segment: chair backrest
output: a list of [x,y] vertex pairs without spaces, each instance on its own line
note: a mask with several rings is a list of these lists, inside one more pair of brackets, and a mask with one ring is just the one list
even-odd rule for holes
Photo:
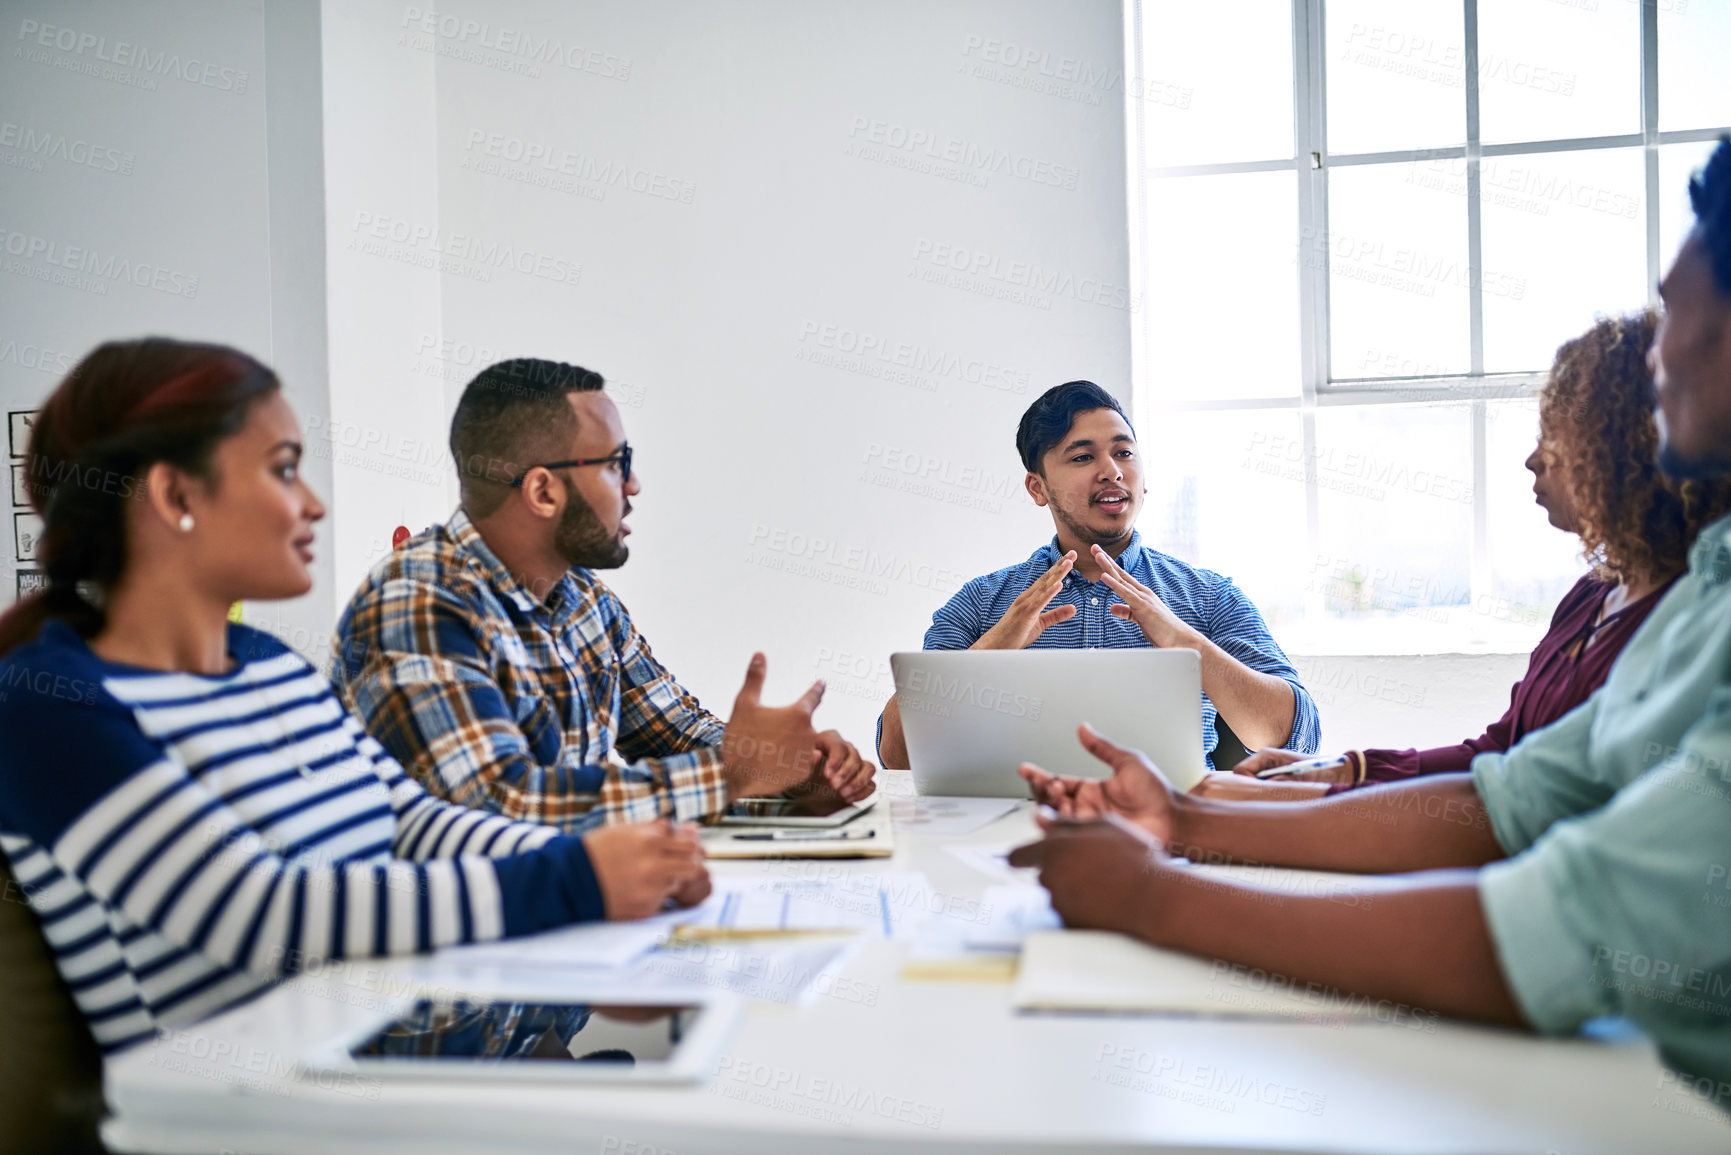
[[1251,753],[1240,740],[1221,716],[1217,712],[1214,726],[1217,738],[1217,744],[1211,755],[1214,768],[1218,771],[1230,770]]
[[102,1150],[95,1130],[103,1109],[100,1052],[81,1013],[58,972],[51,952],[17,882],[0,856],[0,1151],[8,1153],[96,1153]]

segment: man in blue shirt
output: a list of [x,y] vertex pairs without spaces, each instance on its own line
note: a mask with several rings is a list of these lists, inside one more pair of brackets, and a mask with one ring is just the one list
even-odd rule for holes
[[[1200,653],[1204,744],[1212,768],[1217,712],[1246,748],[1282,747],[1313,753],[1321,736],[1316,707],[1255,607],[1228,578],[1189,565],[1143,544],[1134,527],[1146,490],[1135,433],[1116,398],[1091,381],[1071,381],[1048,390],[1022,416],[1015,443],[1027,472],[1025,486],[1034,503],[1051,511],[1057,535],[1025,561],[970,581],[935,615],[923,643],[925,650],[983,649],[1181,647]],[[892,697],[879,720],[878,751],[883,766],[900,769],[909,766],[897,700]]]

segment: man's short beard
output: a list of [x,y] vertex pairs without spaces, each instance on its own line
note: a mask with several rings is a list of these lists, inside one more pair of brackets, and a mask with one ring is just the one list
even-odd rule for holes
[[1699,460],[1689,460],[1678,453],[1669,441],[1662,441],[1658,457],[1658,463],[1662,472],[1673,481],[1712,481],[1731,474],[1731,461],[1722,456],[1709,456]]
[[629,549],[617,532],[609,535],[593,510],[569,481],[563,481],[567,502],[555,531],[554,549],[571,568],[609,569],[622,567],[629,555]]
[[1089,528],[1073,518],[1054,501],[1050,504],[1054,515],[1061,525],[1069,530],[1076,539],[1087,545],[1097,544],[1105,547],[1120,541],[1127,541],[1134,529],[1133,518],[1121,533],[1111,536],[1102,536],[1100,531]]

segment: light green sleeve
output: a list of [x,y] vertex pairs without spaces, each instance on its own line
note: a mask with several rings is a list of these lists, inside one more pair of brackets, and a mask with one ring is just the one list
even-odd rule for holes
[[1527,851],[1481,871],[1480,894],[1503,974],[1525,1017],[1542,1032],[1567,1032],[1593,1016],[1625,1015],[1652,1034],[1671,1063],[1693,1073],[1731,1076],[1731,800],[1731,687],[1714,691],[1704,717],[1686,733],[1676,754],[1630,785],[1595,812],[1559,821]]
[[1505,753],[1480,753],[1471,763],[1473,782],[1490,819],[1495,836],[1507,854],[1515,855],[1533,844],[1555,822],[1600,807],[1614,795],[1620,782],[1606,780],[1596,773],[1589,755],[1591,732],[1606,690],[1603,686],[1578,707],[1547,727],[1531,732]]

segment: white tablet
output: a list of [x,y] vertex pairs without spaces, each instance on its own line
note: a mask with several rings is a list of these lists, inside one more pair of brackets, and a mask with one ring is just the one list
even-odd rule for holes
[[495,1079],[569,1083],[695,1083],[711,1076],[738,1019],[739,1001],[725,991],[607,993],[596,997],[510,998],[493,995],[436,999],[411,997],[395,1000],[382,1014],[320,1048],[301,1062],[301,1077],[317,1082],[334,1077],[356,1079]]

